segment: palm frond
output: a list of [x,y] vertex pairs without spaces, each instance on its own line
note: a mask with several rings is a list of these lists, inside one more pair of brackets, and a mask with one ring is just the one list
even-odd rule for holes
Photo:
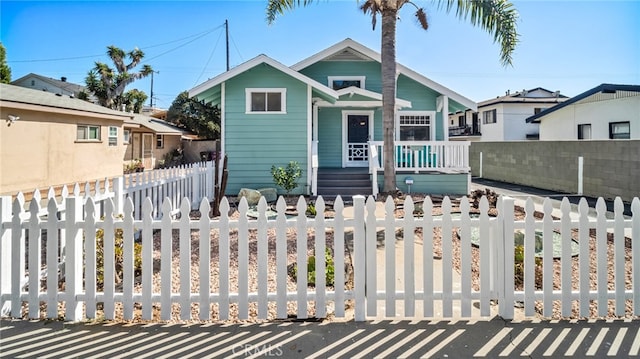
[[377,15],[382,13],[383,8],[383,4],[381,0],[368,0],[364,1],[360,8],[366,15],[370,15],[372,19],[372,27],[374,31],[377,23]]
[[425,12],[423,8],[419,8],[416,12],[415,15],[416,19],[420,25],[424,30],[428,30],[429,25],[426,12]]
[[316,0],[269,0],[266,9],[266,13],[267,23],[270,25],[275,22],[277,16],[284,14],[285,10],[291,10],[297,7],[304,6],[314,2]]
[[455,6],[456,10],[456,16],[464,20],[470,20],[472,25],[478,26],[493,35],[494,42],[500,44],[501,48],[501,61],[504,66],[508,65],[512,65],[513,55],[516,46],[519,41],[519,36],[517,32],[517,22],[520,15],[511,2],[507,0],[437,0],[439,8],[443,8],[449,13]]

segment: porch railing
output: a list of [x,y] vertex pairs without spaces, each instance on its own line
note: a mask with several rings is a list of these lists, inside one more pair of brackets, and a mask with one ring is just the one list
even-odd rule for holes
[[[414,172],[429,170],[447,172],[469,172],[470,168],[469,163],[469,149],[470,143],[467,141],[396,141],[394,152],[396,170],[416,171]],[[370,147],[376,149],[377,155],[370,158],[373,164],[370,163],[370,168],[383,168],[384,158],[383,141],[369,141]]]

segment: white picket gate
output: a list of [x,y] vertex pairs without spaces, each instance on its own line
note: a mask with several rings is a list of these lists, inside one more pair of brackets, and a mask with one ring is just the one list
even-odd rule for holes
[[[545,200],[542,220],[533,218],[533,201],[526,201],[526,219],[514,219],[514,199],[502,198],[498,201],[498,216],[490,216],[487,198],[481,200],[478,215],[471,216],[468,200],[461,200],[459,215],[452,215],[452,202],[446,197],[442,203],[442,216],[431,216],[433,205],[428,197],[422,205],[425,216],[414,217],[414,202],[409,197],[404,204],[404,218],[396,218],[394,201],[386,201],[384,218],[375,217],[376,204],[373,198],[354,197],[354,218],[345,218],[340,197],[333,203],[334,217],[324,218],[325,203],[320,197],[315,203],[318,215],[314,218],[306,218],[307,202],[302,198],[297,202],[297,216],[287,217],[284,199],[278,199],[276,219],[268,219],[265,199],[259,203],[257,220],[247,218],[248,207],[244,198],[238,206],[239,217],[228,216],[230,206],[225,197],[221,202],[221,218],[209,219],[209,201],[204,197],[200,203],[200,219],[189,219],[192,203],[187,198],[180,203],[179,219],[175,219],[171,200],[165,199],[157,212],[150,198],[142,200],[140,217],[136,218],[134,200],[127,198],[120,218],[111,199],[104,201],[104,220],[97,214],[95,201],[71,196],[65,199],[66,216],[58,217],[60,203],[50,199],[43,217],[39,201],[32,201],[27,213],[18,199],[12,203],[10,197],[0,197],[0,306],[9,305],[11,317],[56,318],[63,314],[68,321],[95,318],[100,304],[105,319],[114,319],[117,306],[121,308],[124,319],[133,319],[136,307],[141,309],[141,319],[151,320],[156,310],[162,320],[179,319],[223,320],[236,317],[229,308],[237,308],[237,319],[326,316],[330,310],[337,317],[345,317],[345,305],[352,305],[357,322],[373,316],[396,317],[396,304],[403,303],[403,316],[412,317],[420,304],[423,317],[433,317],[435,303],[442,305],[442,317],[452,317],[454,302],[460,304],[462,318],[470,316],[474,300],[479,302],[481,316],[489,316],[491,301],[497,300],[502,318],[513,318],[515,301],[523,302],[525,314],[530,317],[536,313],[536,304],[542,305],[544,316],[555,315],[553,302],[559,302],[562,316],[593,316],[589,307],[591,301],[597,303],[598,316],[608,315],[611,306],[616,316],[636,316],[640,314],[640,286],[635,273],[640,273],[640,246],[633,245],[640,237],[640,200],[634,198],[631,218],[623,218],[621,201],[616,199],[614,219],[606,219],[603,199],[596,206],[597,218],[589,219],[586,201],[580,201],[578,218],[572,220],[568,201],[563,201],[561,219],[552,219],[550,199]],[[297,266],[297,281],[291,281],[289,266],[293,263],[306,263],[313,253],[324,254],[328,237],[333,238],[331,251],[335,270],[335,287],[327,286],[323,275],[316,276],[315,287],[308,287],[306,265]],[[117,278],[115,261],[104,261],[104,289],[99,292],[96,283],[96,240],[91,240],[100,229],[104,231],[104,258],[114,258],[116,232],[123,230],[122,278]],[[522,289],[515,290],[513,234],[516,229],[524,233],[524,284]],[[435,229],[441,233],[442,290],[433,288],[434,235],[423,235],[420,241],[416,233],[431,234]],[[542,262],[543,280],[541,288],[536,288],[535,277],[536,231],[541,232],[544,255]],[[553,260],[552,243],[555,232],[562,236],[561,260]],[[134,265],[135,231],[139,231],[141,270],[137,275]],[[325,256],[316,255],[315,273],[326,273]],[[569,238],[576,237],[580,252],[576,259],[570,255]],[[460,262],[459,289],[454,289],[454,259]],[[26,290],[23,279],[33,271],[46,273],[46,281],[30,274]],[[595,257],[596,283],[590,283],[591,257]],[[396,271],[404,273],[403,288],[395,288]],[[553,283],[554,266],[560,264],[561,283]],[[395,245],[402,241],[403,251],[397,263]],[[59,262],[64,262],[64,277],[59,281]],[[61,235],[67,241],[63,252],[58,249]],[[424,266],[423,273],[416,273],[417,262]],[[179,313],[172,313],[172,304],[179,304]],[[478,243],[472,243],[473,232],[478,232]],[[580,263],[577,271],[569,263],[575,260]],[[192,286],[192,275],[197,276],[197,289]],[[571,312],[574,304],[579,304],[579,313]],[[379,262],[378,251],[383,251],[383,262]],[[179,269],[178,283],[171,284]],[[346,264],[353,267],[353,280]],[[39,313],[44,302],[47,313]],[[385,312],[378,312],[384,302]],[[382,275],[384,286],[377,281]]]

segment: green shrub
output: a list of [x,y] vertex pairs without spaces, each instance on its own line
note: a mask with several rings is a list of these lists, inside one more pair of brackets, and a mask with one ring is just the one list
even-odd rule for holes
[[[99,291],[104,289],[104,266],[105,262],[104,253],[104,229],[99,229],[96,233],[96,284]],[[115,230],[114,247],[115,279],[116,283],[121,283],[123,279],[124,266],[123,263],[124,258],[123,257],[124,252],[123,245],[124,241],[123,236],[123,230],[119,228]],[[142,263],[141,255],[142,247],[141,243],[134,242],[134,275],[137,275],[141,273]]]
[[[327,286],[333,286],[335,281],[335,268],[333,258],[331,252],[328,248],[325,251],[325,282]],[[315,256],[309,256],[307,264],[307,283],[311,286],[315,286],[316,282],[316,273]],[[297,265],[294,264],[292,269],[291,274],[294,280],[297,281]]]
[[286,168],[273,166],[271,168],[271,174],[272,174],[274,183],[278,186],[282,187],[286,192],[288,194],[294,189],[298,186],[297,181],[301,177],[302,173],[299,164],[295,161],[290,161]]
[[[514,252],[514,282],[517,288],[523,287],[524,283],[524,245],[516,245]],[[541,287],[541,276],[542,258],[538,257],[535,257],[535,278],[536,288]]]
[[315,216],[317,215],[317,211],[314,202],[310,201],[307,206],[306,213],[307,215],[311,216]]

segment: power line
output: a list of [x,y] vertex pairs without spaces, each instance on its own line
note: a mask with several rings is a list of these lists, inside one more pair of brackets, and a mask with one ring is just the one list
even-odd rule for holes
[[149,62],[149,61],[157,58],[174,51],[191,43],[201,38],[218,29],[222,27],[222,25],[217,27],[216,28],[206,32],[189,41],[175,47],[164,52],[160,54],[145,60],[145,62]]
[[207,61],[200,74],[196,80],[193,86],[195,87],[198,83],[200,79],[206,70],[206,69],[212,58],[218,45],[220,39],[222,35],[222,33],[221,31],[216,42],[213,49],[212,50]]
[[[210,33],[221,28],[221,27],[225,25],[220,25],[215,28],[191,35],[175,40],[170,41],[159,44],[142,47],[139,49],[148,49],[162,46],[181,41],[194,37],[196,38],[192,40],[175,48],[174,48],[152,58],[153,59],[175,50],[205,36]],[[7,63],[22,63],[45,62],[49,62],[64,61],[82,59],[99,57],[105,54],[98,54],[96,55],[90,55],[70,57],[61,58],[43,59],[19,60],[7,60]]]

